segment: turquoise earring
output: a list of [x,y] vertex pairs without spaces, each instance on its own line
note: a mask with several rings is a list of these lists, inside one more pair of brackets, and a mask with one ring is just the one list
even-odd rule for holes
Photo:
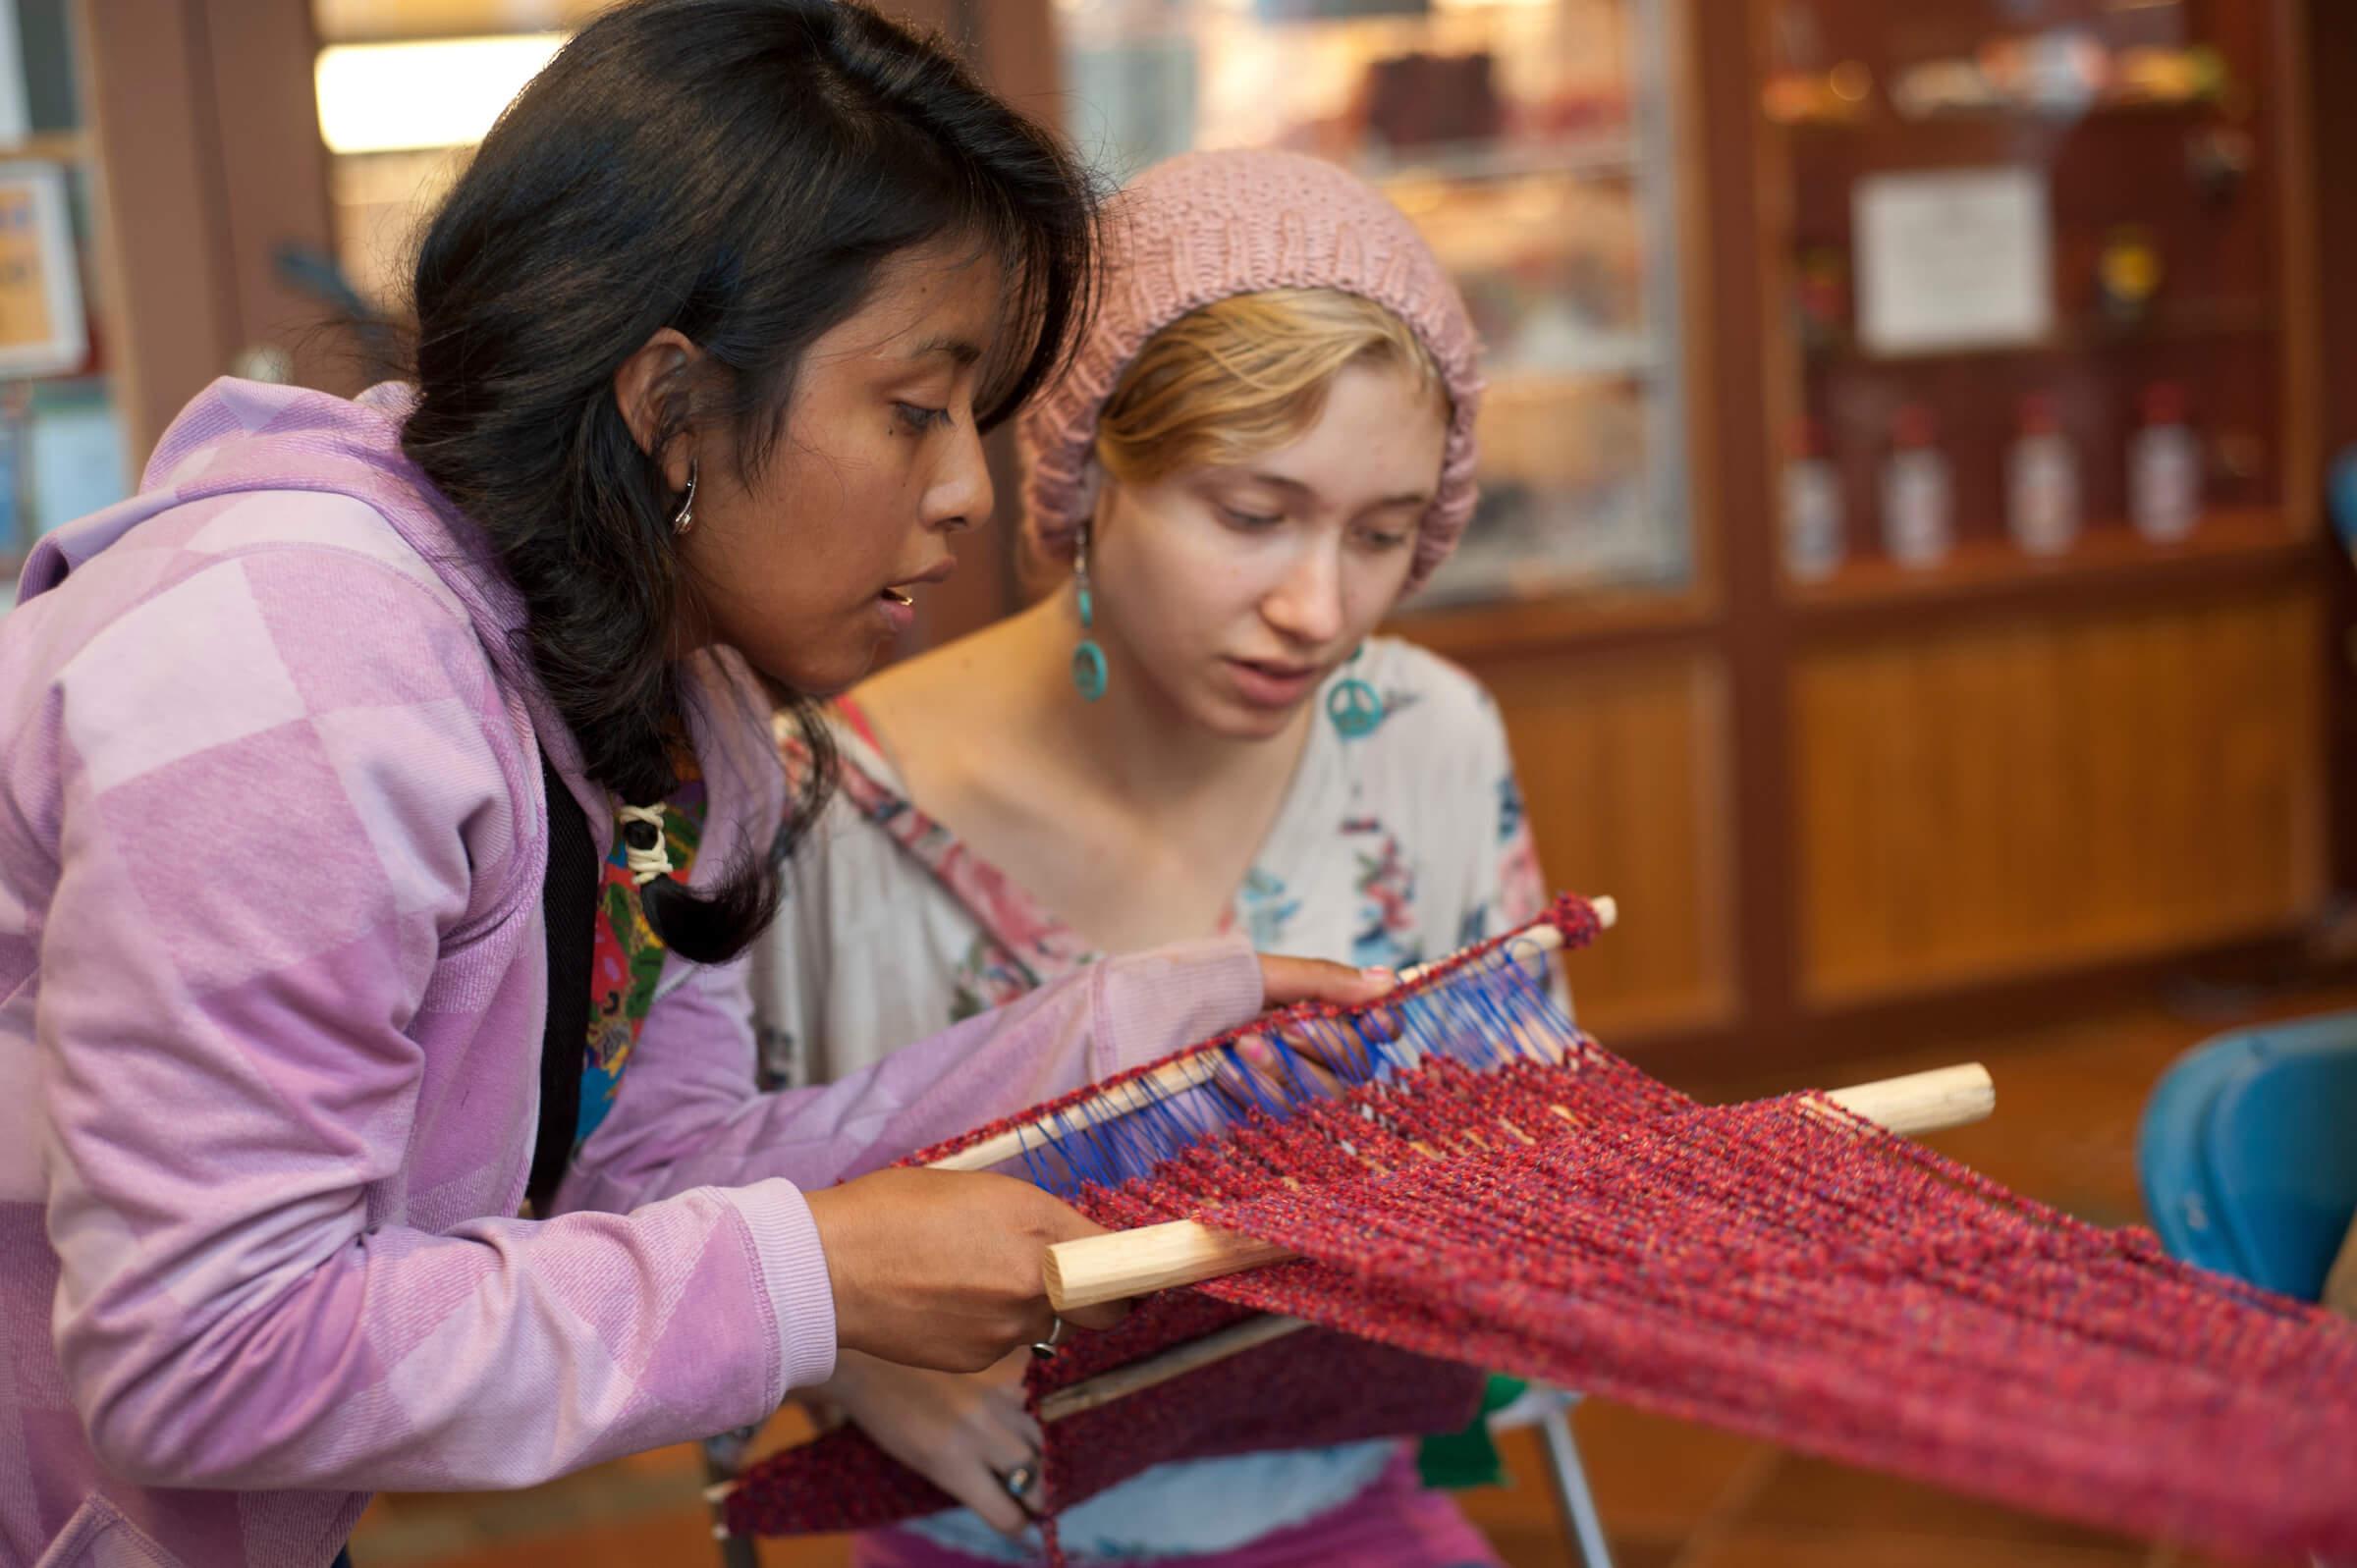
[[[1353,673],[1347,673],[1329,691],[1326,701],[1326,712],[1337,732],[1346,739],[1361,738],[1380,727],[1386,716],[1384,700],[1373,685]],[[1364,643],[1352,653],[1348,669],[1354,673]]]
[[1109,672],[1104,652],[1091,633],[1093,622],[1093,602],[1086,561],[1087,533],[1083,527],[1076,541],[1074,564],[1077,607],[1082,635],[1072,654],[1069,673],[1074,686],[1085,701],[1094,702],[1103,696],[1108,687]]

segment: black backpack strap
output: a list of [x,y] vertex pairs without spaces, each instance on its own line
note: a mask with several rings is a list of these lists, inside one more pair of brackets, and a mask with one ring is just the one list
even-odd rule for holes
[[543,750],[541,760],[548,827],[548,862],[543,894],[548,985],[546,1020],[540,1062],[540,1107],[527,1196],[535,1213],[544,1213],[570,1163],[577,1122],[591,1000],[595,907],[602,879],[600,864],[586,815]]

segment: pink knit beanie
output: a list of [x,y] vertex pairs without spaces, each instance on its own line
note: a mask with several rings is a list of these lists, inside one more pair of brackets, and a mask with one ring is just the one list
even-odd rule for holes
[[1475,500],[1473,428],[1482,387],[1475,332],[1458,292],[1408,220],[1376,190],[1333,164],[1299,154],[1249,150],[1187,153],[1153,166],[1112,199],[1106,216],[1104,285],[1098,312],[1067,374],[1024,411],[1018,429],[1025,463],[1025,525],[1033,544],[1052,560],[1069,560],[1088,513],[1084,479],[1102,410],[1131,360],[1157,332],[1181,316],[1219,298],[1285,288],[1327,288],[1362,296],[1389,308],[1409,326],[1437,363],[1453,407],[1439,485],[1423,518],[1407,587],[1420,586],[1453,547],[1470,518]]

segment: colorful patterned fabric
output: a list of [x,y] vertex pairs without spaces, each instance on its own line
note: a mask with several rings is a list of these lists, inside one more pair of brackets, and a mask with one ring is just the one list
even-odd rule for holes
[[[628,850],[619,832],[603,865],[593,924],[592,992],[575,1139],[576,1153],[611,1112],[622,1079],[653,1004],[668,950],[645,918],[641,891],[628,866]],[[685,882],[691,875],[707,807],[706,790],[690,752],[673,762],[681,785],[663,804],[664,834],[675,878]]]

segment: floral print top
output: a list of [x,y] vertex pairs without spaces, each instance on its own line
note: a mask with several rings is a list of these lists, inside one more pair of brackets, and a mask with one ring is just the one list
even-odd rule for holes
[[[1237,888],[1222,924],[1265,950],[1398,968],[1433,958],[1537,916],[1547,899],[1501,721],[1489,693],[1455,666],[1401,640],[1375,638],[1336,682],[1354,674],[1381,693],[1384,718],[1370,732],[1348,737],[1327,719],[1326,689],[1315,697],[1316,724],[1271,831]],[[751,972],[765,1077],[791,1086],[829,1081],[979,1010],[1005,1003],[1100,956],[1080,935],[911,800],[854,701],[831,710],[843,765],[840,788],[790,869],[785,909],[752,950]],[[1161,1466],[1066,1513],[1061,1526],[1067,1548],[1101,1562],[1224,1552],[1347,1502],[1381,1474],[1398,1445],[1379,1442]],[[1021,1561],[1025,1550],[959,1509],[907,1526],[939,1543],[986,1560]],[[780,736],[792,768],[805,757],[790,727]]]
[[[1272,829],[1232,899],[1222,929],[1244,932],[1259,949],[1398,968],[1428,960],[1537,916],[1547,898],[1502,726],[1490,695],[1464,672],[1410,643],[1371,638],[1354,669],[1382,694],[1385,716],[1372,732],[1347,739],[1324,719],[1325,703]],[[911,800],[853,701],[831,710],[843,762],[841,787],[791,866],[786,906],[751,957],[766,1074],[783,1083],[826,1082],[979,1010],[1003,1004],[1098,957],[1085,939]]]

